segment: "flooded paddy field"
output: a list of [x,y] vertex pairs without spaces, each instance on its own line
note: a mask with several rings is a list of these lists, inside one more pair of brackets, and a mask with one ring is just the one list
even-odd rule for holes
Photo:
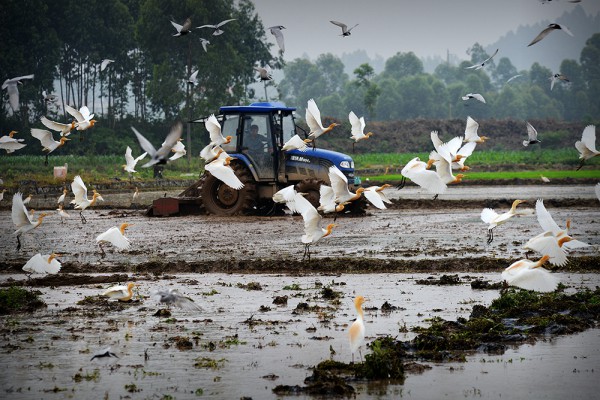
[[[468,197],[435,201],[413,188],[389,191],[395,202],[388,210],[369,210],[365,217],[339,217],[334,233],[311,247],[311,261],[302,261],[303,223],[300,216],[244,217],[220,217],[201,215],[153,219],[128,206],[125,194],[102,194],[112,208],[84,210],[88,224],[82,224],[76,211],[63,224],[55,214],[23,239],[23,250],[17,251],[9,209],[0,210],[0,286],[20,285],[37,291],[48,306],[37,311],[0,316],[0,393],[9,398],[180,398],[282,398],[272,391],[278,385],[300,385],[321,360],[351,361],[346,331],[355,317],[352,300],[357,295],[365,295],[366,342],[388,335],[404,341],[415,337],[414,327],[427,326],[437,317],[450,321],[469,317],[475,305],[487,306],[499,296],[499,290],[474,290],[470,283],[479,279],[499,284],[501,270],[524,255],[523,243],[542,231],[535,216],[520,216],[497,228],[491,245],[485,243],[487,231],[478,214],[488,205],[503,213],[517,196],[529,200],[522,208],[533,208],[538,197],[544,198],[546,207],[561,227],[571,218],[573,236],[592,245],[571,253],[568,266],[553,269],[569,293],[599,286],[600,204],[593,196],[593,187],[564,186],[549,192],[527,186],[522,194],[515,188],[468,187]],[[599,390],[600,329],[596,327],[573,335],[543,335],[519,345],[508,345],[503,353],[467,352],[464,362],[422,362],[421,373],[407,372],[405,383],[352,381],[358,398],[590,398]],[[20,269],[32,255],[59,252],[63,267],[59,275],[28,280]],[[150,296],[153,291],[176,288],[204,308],[199,313],[172,308],[169,315],[154,316],[163,306]],[[128,251],[113,251],[110,247],[102,258],[94,237],[124,222],[134,224],[126,232],[132,244]],[[99,297],[106,287],[131,281],[138,284],[133,302],[121,303]],[[458,283],[447,286],[417,284],[446,274],[458,276]],[[90,360],[95,353],[110,346],[117,358]],[[371,351],[363,345],[363,357]],[[302,393],[294,398],[310,398]]]

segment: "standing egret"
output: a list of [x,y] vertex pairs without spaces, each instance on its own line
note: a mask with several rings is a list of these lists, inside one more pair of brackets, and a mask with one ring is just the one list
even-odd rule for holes
[[581,160],[580,164],[577,170],[581,169],[584,165],[585,161],[597,156],[600,155],[600,152],[596,150],[595,143],[596,140],[595,125],[587,125],[583,131],[581,141],[577,141],[575,144],[576,149],[579,151],[580,155],[579,157]]
[[20,237],[24,234],[36,228],[41,225],[44,217],[49,214],[41,213],[35,222],[31,218],[29,213],[23,202],[22,193],[18,192],[13,195],[12,209],[11,214],[12,220],[17,229],[14,233],[17,238],[17,251],[21,249],[21,244]]
[[118,227],[114,226],[107,230],[106,232],[102,233],[96,237],[96,242],[97,242],[102,253],[102,257],[105,257],[106,254],[102,246],[105,243],[110,243],[115,247],[122,250],[130,248],[130,243],[129,239],[125,235],[125,229],[133,224],[123,223]]
[[70,218],[70,216],[63,208],[63,203],[59,204],[59,208],[56,210],[58,214],[61,218],[61,223],[64,223],[64,218]]
[[71,187],[75,197],[71,202],[71,204],[75,204],[75,209],[80,209],[80,216],[82,223],[86,223],[86,220],[82,213],[87,208],[96,204],[97,200],[103,200],[101,196],[98,192],[94,190],[93,195],[91,201],[87,196],[87,188],[78,174],[72,182]]
[[53,253],[49,255],[42,255],[38,253],[31,258],[22,268],[22,270],[30,274],[57,274],[60,270],[62,265],[56,258],[60,254]]
[[135,187],[135,190],[132,196],[132,202],[135,203],[138,201],[139,197],[139,191],[138,187]]
[[126,286],[122,285],[114,286],[110,287],[103,292],[102,295],[103,296],[116,299],[119,301],[126,302],[131,300],[133,296],[132,288],[137,285],[131,282],[126,285]]
[[553,274],[541,266],[548,261],[550,257],[545,255],[537,261],[533,261],[526,259],[519,260],[512,264],[503,271],[501,275],[508,285],[518,287],[527,290],[531,290],[541,292],[551,292],[557,289],[559,279]]
[[362,355],[360,349],[364,341],[365,335],[365,329],[363,311],[362,306],[365,301],[364,296],[357,296],[354,301],[355,311],[356,309],[357,316],[356,320],[353,322],[348,331],[350,348],[352,356],[352,363],[354,363],[354,355],[358,350],[362,360]]
[[62,195],[57,199],[57,204],[64,204],[65,198],[68,193],[68,189],[64,187]]
[[500,215],[491,208],[484,208],[481,213],[480,217],[482,221],[488,225],[488,233],[487,244],[490,244],[493,240],[493,231],[496,226],[500,225],[505,223],[516,214],[516,209],[518,205],[527,202],[524,200],[517,200],[519,199],[513,201],[511,208],[506,212]]

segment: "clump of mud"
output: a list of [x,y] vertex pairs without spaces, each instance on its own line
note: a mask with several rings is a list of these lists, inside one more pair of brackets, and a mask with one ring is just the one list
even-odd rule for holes
[[458,275],[443,275],[438,279],[431,277],[426,278],[428,279],[417,280],[415,284],[424,285],[457,285],[462,283]]
[[38,297],[42,294],[40,291],[32,291],[19,287],[12,286],[7,289],[0,289],[0,315],[5,315],[14,313],[29,312],[35,311],[37,309],[47,306],[45,302]]

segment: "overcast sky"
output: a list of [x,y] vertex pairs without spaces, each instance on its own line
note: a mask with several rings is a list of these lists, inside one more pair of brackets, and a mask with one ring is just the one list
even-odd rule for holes
[[[471,59],[465,51],[476,42],[485,47],[494,42],[510,30],[514,30],[520,25],[530,25],[540,21],[554,22],[560,15],[578,5],[582,6],[588,15],[596,15],[600,10],[600,0],[583,0],[576,5],[565,0],[555,0],[543,4],[538,0],[325,0],[254,0],[255,8],[266,28],[275,25],[284,25],[285,49],[284,59],[290,61],[306,54],[313,60],[320,54],[329,52],[338,56],[360,49],[365,49],[370,57],[378,55],[387,58],[399,52],[413,51],[419,57],[438,55],[445,57],[447,49],[461,59]],[[339,36],[341,29],[329,22],[331,20],[341,21],[349,26],[359,23],[348,38]],[[274,37],[267,31],[267,36],[271,42],[275,43]],[[570,26],[571,31],[576,35],[577,26]]]

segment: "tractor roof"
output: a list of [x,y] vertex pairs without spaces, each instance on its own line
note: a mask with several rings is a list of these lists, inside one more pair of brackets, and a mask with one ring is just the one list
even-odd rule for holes
[[284,103],[278,102],[256,102],[246,106],[226,106],[220,107],[220,113],[232,113],[239,112],[250,113],[254,112],[259,113],[266,113],[280,110],[285,111],[291,112],[296,110],[296,108],[290,107],[286,107]]

